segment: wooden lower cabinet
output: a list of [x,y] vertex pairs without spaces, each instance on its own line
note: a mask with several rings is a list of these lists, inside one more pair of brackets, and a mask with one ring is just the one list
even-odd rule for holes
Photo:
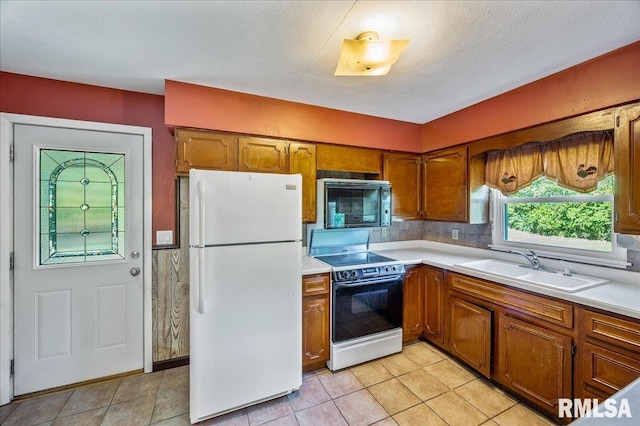
[[516,318],[504,313],[499,313],[498,319],[497,355],[494,378],[499,382],[533,403],[554,417],[558,415],[558,398],[572,398],[572,338]]
[[640,376],[640,359],[635,359],[626,354],[597,345],[589,343],[585,343],[583,355],[583,389],[592,394],[596,394],[601,398],[608,398]]
[[498,383],[553,418],[558,419],[559,398],[591,398],[606,399],[640,377],[640,320],[521,290],[462,274],[420,264],[410,269],[405,276],[404,291],[405,298],[403,328],[405,341],[420,337],[419,328],[422,323],[422,337],[426,338],[493,381]]
[[405,275],[403,282],[403,342],[414,340],[422,336],[423,330],[423,309],[424,275],[425,267],[421,266],[417,266],[408,271]]
[[420,265],[410,269],[405,276],[403,286],[403,341],[408,341],[424,337],[441,346],[444,344],[444,319],[443,312],[444,272],[440,269],[424,265]]
[[454,296],[448,296],[448,316],[449,320],[448,349],[452,354],[466,363],[489,379],[491,371],[492,312],[484,308]]
[[606,399],[636,379],[640,377],[640,321],[635,321],[584,309],[582,315],[582,323],[580,341],[580,351],[582,362],[582,374],[577,386],[576,392],[577,396],[585,397],[593,394]]
[[429,267],[425,267],[423,274],[424,278],[424,310],[423,331],[424,337],[440,346],[444,346],[444,295],[445,289],[444,272],[440,269]]
[[302,361],[303,371],[308,371],[323,367],[330,356],[329,329],[330,325],[330,304],[329,297],[330,281],[329,274],[304,275],[302,282]]

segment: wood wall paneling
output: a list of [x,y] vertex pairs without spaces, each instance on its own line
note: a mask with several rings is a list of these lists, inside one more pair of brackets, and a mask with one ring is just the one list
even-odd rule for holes
[[182,177],[179,182],[180,204],[180,249],[153,250],[153,287],[152,291],[153,305],[153,362],[164,361],[189,355],[189,275],[188,212],[189,194],[188,179]]

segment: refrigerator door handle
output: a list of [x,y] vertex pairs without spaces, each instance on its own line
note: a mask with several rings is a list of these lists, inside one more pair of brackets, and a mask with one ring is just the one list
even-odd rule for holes
[[205,189],[205,180],[200,180],[197,185],[198,207],[198,246],[201,248],[205,247]]
[[204,314],[204,284],[203,286],[204,278],[204,249],[198,249],[198,283],[196,287],[197,291],[196,298],[197,298],[196,305],[196,311],[200,314]]
[[205,184],[203,179],[198,182],[198,217],[199,233],[198,268],[198,278],[196,300],[196,311],[200,314],[204,314],[204,257],[205,235]]

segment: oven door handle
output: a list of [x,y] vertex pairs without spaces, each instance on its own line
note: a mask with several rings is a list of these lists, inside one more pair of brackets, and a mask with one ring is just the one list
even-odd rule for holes
[[352,281],[347,283],[334,282],[335,287],[344,287],[342,288],[351,287],[356,287],[374,284],[388,282],[392,282],[402,278],[404,275],[400,274],[398,275],[393,275],[376,278],[369,279],[365,280]]

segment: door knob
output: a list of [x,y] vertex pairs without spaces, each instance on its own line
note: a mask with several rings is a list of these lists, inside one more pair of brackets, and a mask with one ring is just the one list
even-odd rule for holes
[[136,267],[134,267],[130,269],[130,274],[133,276],[137,276],[140,272],[140,268]]

